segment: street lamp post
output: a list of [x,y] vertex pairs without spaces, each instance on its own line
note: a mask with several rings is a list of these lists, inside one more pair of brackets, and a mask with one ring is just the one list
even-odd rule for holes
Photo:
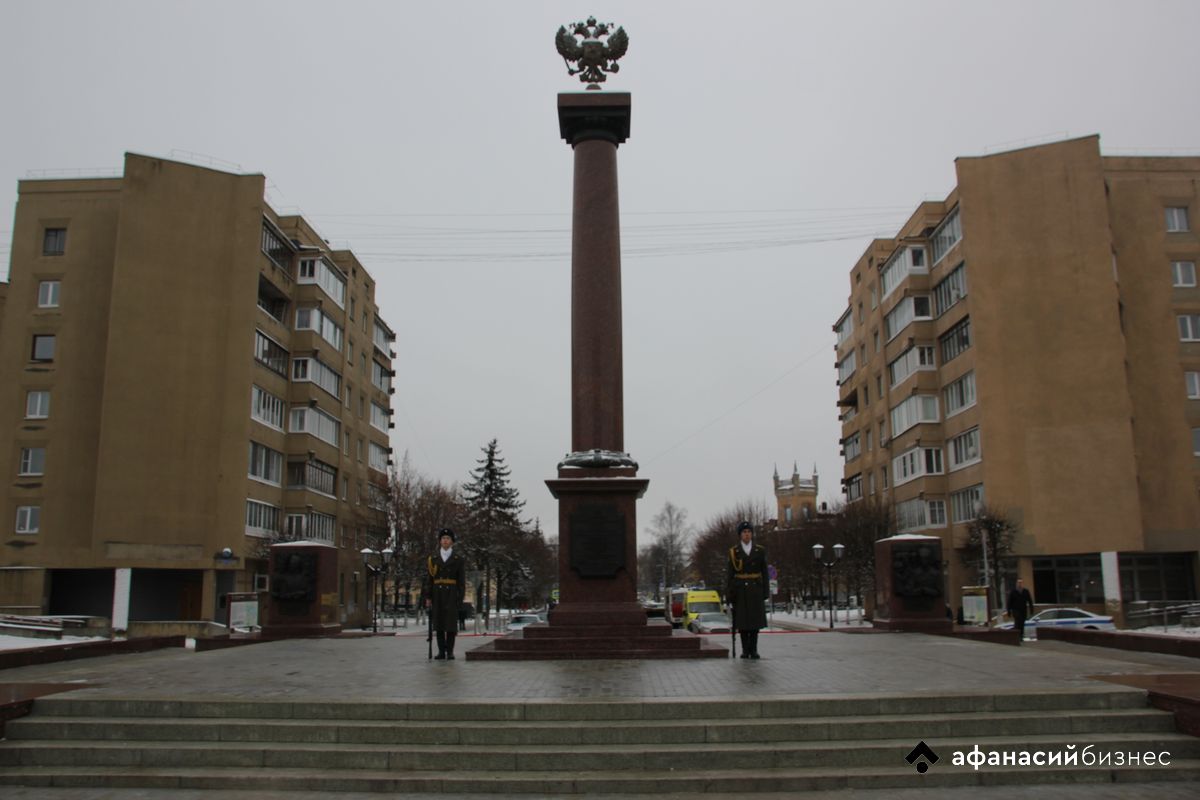
[[377,579],[378,568],[371,563],[372,558],[376,552],[369,548],[363,548],[360,552],[365,570],[370,581],[368,592],[372,606],[371,612],[372,632],[377,634],[378,630],[378,622],[377,613],[378,609],[375,597],[376,593]]
[[833,568],[842,557],[845,549],[842,544],[835,544],[833,547],[834,559],[827,561],[822,559],[824,548],[823,544],[818,543],[813,545],[812,549],[815,560],[827,569],[830,592],[829,597],[829,626],[831,630],[834,628],[834,588],[832,572]]
[[976,517],[976,523],[980,532],[984,578],[983,582],[986,594],[988,609],[987,627],[991,627],[992,619],[990,570],[988,556],[988,543],[989,521],[983,518],[983,512],[984,508],[982,502],[977,501],[973,504]]

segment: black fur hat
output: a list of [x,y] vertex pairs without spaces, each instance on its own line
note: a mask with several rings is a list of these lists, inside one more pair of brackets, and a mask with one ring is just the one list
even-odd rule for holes
[[453,543],[455,540],[455,534],[450,528],[444,528],[439,531],[438,535],[438,539],[444,536],[448,536]]
[[749,521],[741,521],[737,527],[737,534],[739,535],[744,530],[750,530],[753,534],[753,527]]

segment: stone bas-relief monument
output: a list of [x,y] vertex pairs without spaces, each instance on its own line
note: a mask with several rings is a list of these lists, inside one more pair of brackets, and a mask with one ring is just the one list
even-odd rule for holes
[[914,535],[901,535],[877,541],[875,545],[876,565],[876,616],[873,623],[876,628],[901,631],[950,632],[953,622],[946,617],[941,541],[938,537]]
[[271,545],[269,567],[270,587],[262,633],[263,638],[326,635],[341,632],[341,625],[338,616],[337,571],[337,548],[322,543],[301,541]]
[[571,450],[558,466],[558,477],[545,482],[559,502],[559,602],[546,624],[534,625],[466,653],[468,659],[643,658],[728,657],[728,650],[690,633],[674,632],[666,621],[649,622],[637,596],[636,501],[643,496],[650,481],[637,477],[638,464],[624,451],[620,239],[616,150],[630,135],[631,94],[599,91],[599,85],[620,68],[616,61],[625,54],[630,40],[623,29],[591,19],[558,29],[556,45],[571,75],[588,84],[586,91],[558,95],[559,131],[574,153],[571,277],[571,382],[572,424]]

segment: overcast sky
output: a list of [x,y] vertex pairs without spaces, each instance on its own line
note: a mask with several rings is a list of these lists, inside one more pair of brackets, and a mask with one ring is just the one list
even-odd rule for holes
[[487,440],[497,438],[530,514],[556,536],[558,509],[543,484],[569,447],[569,240],[572,152],[557,136],[556,93],[583,89],[567,72],[552,43],[558,26],[594,15],[626,27],[631,48],[605,89],[633,93],[632,135],[618,152],[622,211],[626,446],[651,484],[638,510],[642,530],[667,499],[685,508],[696,525],[743,498],[772,502],[771,470],[820,470],[822,500],[841,498],[832,324],[847,306],[849,269],[874,236],[889,236],[923,199],[941,199],[954,187],[954,158],[1099,132],[1103,153],[1194,154],[1200,151],[1200,111],[1195,88],[1200,2],[587,2],[329,2],[9,2],[0,5],[0,259],[7,270],[17,181],[38,170],[119,171],[126,150],[267,175],[269,201],[280,213],[303,213],[336,245],[351,246],[375,278],[381,313],[397,334],[394,446],[424,472],[446,482],[466,480]]

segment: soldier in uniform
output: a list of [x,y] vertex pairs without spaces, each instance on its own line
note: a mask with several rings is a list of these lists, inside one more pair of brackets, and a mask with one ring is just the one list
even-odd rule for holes
[[767,566],[767,554],[765,548],[752,542],[753,526],[747,521],[742,521],[736,529],[741,540],[729,550],[727,564],[726,595],[728,603],[732,606],[732,616],[733,628],[739,632],[742,648],[741,658],[760,659],[757,647],[759,630],[767,626],[765,601],[769,599],[770,587]]
[[427,578],[425,588],[426,606],[429,610],[431,628],[435,631],[438,650],[437,660],[454,660],[454,644],[458,628],[459,612],[465,593],[465,566],[462,556],[454,552],[455,535],[448,527],[439,531],[439,550],[427,559]]

